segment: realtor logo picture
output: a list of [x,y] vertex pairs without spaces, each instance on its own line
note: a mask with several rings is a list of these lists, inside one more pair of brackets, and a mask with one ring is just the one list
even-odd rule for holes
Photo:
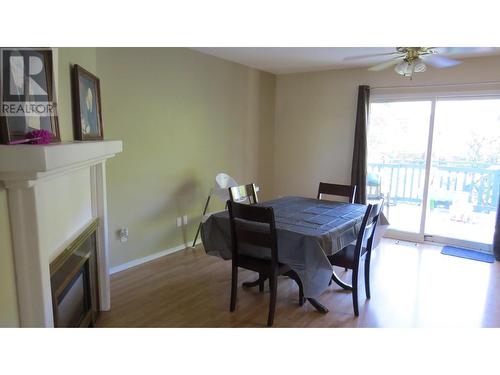
[[47,76],[45,73],[43,56],[38,50],[22,49],[10,49],[2,48],[0,51],[0,61],[1,65],[0,76],[1,83],[0,112],[2,116],[12,117],[43,116],[54,116],[56,112],[56,105],[54,101],[49,100],[50,94],[48,91],[49,87],[54,87],[53,82],[47,82]]

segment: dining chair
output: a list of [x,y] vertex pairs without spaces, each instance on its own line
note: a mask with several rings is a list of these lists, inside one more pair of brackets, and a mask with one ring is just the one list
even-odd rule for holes
[[[234,202],[241,203],[254,204],[258,203],[257,189],[254,183],[250,184],[236,186],[232,186],[228,188],[230,200]],[[254,282],[247,282],[243,283],[243,287],[251,287],[257,282],[259,286],[259,292],[264,292],[264,285],[266,278],[264,274],[259,274],[258,279]],[[227,203],[226,208],[227,210]]]
[[323,194],[343,197],[347,197],[349,199],[349,203],[354,203],[355,196],[356,190],[356,185],[345,185],[335,184],[320,182],[318,189],[317,198],[318,200],[322,199]]
[[367,300],[371,298],[369,276],[371,255],[374,236],[377,223],[383,204],[383,198],[376,204],[372,205],[368,205],[364,216],[361,225],[355,244],[351,244],[341,250],[332,256],[327,257],[333,266],[337,266],[352,270],[352,284],[349,285],[336,278],[336,274],[332,277],[336,283],[340,285],[345,289],[352,290],[353,306],[355,316],[359,316],[358,301],[358,278],[359,268],[362,260],[364,257],[365,291]]
[[[347,185],[335,184],[320,182],[318,189],[317,200],[321,200],[323,194],[343,197],[347,197],[349,203],[354,203],[355,196],[356,190],[356,185]],[[349,270],[346,267],[345,271]]]
[[258,203],[258,198],[257,196],[255,184],[251,183],[251,184],[229,187],[229,195],[231,201],[240,203],[244,202],[248,202],[250,204],[254,204]]
[[[273,326],[277,294],[277,277],[282,274],[289,277],[296,281],[299,288],[299,306],[304,303],[303,287],[298,275],[286,265],[279,262],[277,234],[276,230],[274,212],[272,207],[264,207],[249,205],[228,201],[231,235],[232,257],[232,273],[230,311],[234,311],[236,306],[238,273],[239,267],[257,272],[269,279],[270,293],[270,300],[267,326]],[[241,250],[245,245],[253,248],[258,247],[265,251],[262,258],[250,255]]]

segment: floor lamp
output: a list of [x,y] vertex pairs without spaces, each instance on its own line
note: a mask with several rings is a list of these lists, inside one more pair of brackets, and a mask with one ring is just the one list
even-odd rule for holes
[[196,244],[197,239],[201,230],[201,227],[209,205],[212,196],[218,197],[222,202],[226,203],[229,199],[229,195],[228,188],[238,186],[237,182],[230,176],[225,173],[218,173],[215,179],[215,186],[211,188],[205,204],[202,216],[192,246],[193,248]]

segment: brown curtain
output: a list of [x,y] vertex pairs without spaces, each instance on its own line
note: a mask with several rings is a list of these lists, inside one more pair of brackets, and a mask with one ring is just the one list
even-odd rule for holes
[[497,261],[500,261],[500,196],[499,199],[496,218],[496,222],[494,240],[493,242],[494,254]]
[[367,129],[369,110],[370,87],[365,85],[358,86],[357,114],[356,118],[354,144],[352,164],[351,177],[351,185],[356,185],[357,188],[356,193],[355,202],[365,204],[367,200],[366,191],[367,159]]

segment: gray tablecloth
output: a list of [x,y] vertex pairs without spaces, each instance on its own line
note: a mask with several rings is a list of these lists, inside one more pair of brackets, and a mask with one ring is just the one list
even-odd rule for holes
[[[366,208],[364,205],[325,201],[300,197],[284,197],[258,204],[262,206],[269,206],[274,208],[278,239],[278,257],[280,262],[288,265],[298,274],[303,284],[305,297],[317,297],[327,288],[332,275],[332,268],[326,255],[333,255],[351,242],[355,240]],[[202,226],[202,241],[207,254],[218,256],[224,259],[231,259],[231,244],[228,212],[224,211],[210,216]]]

